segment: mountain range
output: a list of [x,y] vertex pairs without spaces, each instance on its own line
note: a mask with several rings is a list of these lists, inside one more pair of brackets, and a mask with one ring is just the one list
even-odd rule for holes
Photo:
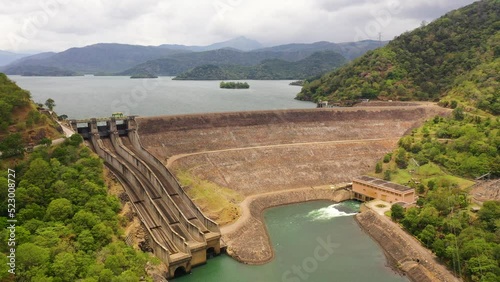
[[196,67],[186,72],[176,76],[174,79],[181,80],[238,80],[247,79],[262,80],[279,79],[283,80],[292,79],[303,79],[320,75],[344,65],[347,61],[342,55],[334,51],[319,51],[301,60],[292,62],[281,59],[267,59],[256,65],[251,66],[231,65],[215,65],[209,64]]
[[226,41],[220,42],[205,46],[190,46],[174,44],[163,44],[158,47],[172,49],[177,49],[195,52],[209,51],[214,50],[227,48],[240,50],[243,51],[249,51],[257,49],[263,48],[263,45],[257,41],[241,36]]
[[279,59],[290,62],[302,60],[319,51],[334,51],[349,60],[359,56],[386,43],[375,41],[363,41],[351,43],[342,43],[320,42],[308,44],[290,44],[264,48],[257,41],[241,37],[205,46],[191,46],[168,44],[157,46],[148,46],[107,43],[101,43],[78,48],[73,48],[57,53],[43,53],[22,58],[0,69],[0,71],[10,74],[25,75],[78,75],[85,74],[108,75],[133,75],[147,73],[157,75],[166,75],[173,76],[187,71],[195,67],[208,64],[221,65],[255,66],[268,59]]
[[29,56],[28,54],[24,54],[16,53],[5,51],[0,50],[0,66],[4,66],[9,64],[15,61],[24,57]]

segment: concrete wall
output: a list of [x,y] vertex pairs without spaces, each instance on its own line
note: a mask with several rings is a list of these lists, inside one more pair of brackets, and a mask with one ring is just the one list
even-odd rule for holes
[[[157,205],[163,205],[165,210],[172,216],[178,220],[183,227],[193,239],[199,242],[206,242],[200,230],[185,218],[184,214],[180,210],[175,203],[168,194],[165,189],[161,183],[151,170],[148,168],[146,164],[131,152],[125,147],[124,147],[119,138],[114,134],[111,138],[115,145],[115,148],[120,155],[125,158],[129,160],[129,162],[134,163],[136,168],[140,170],[142,174],[146,176],[150,185],[156,190],[156,193],[161,196],[162,201]],[[156,203],[153,204],[156,206]]]
[[[129,137],[134,147],[138,149],[141,155],[140,157],[146,160],[165,176],[170,186],[175,188],[181,198],[189,207],[195,214],[196,216],[211,232],[220,233],[218,225],[213,221],[206,217],[198,207],[194,204],[192,200],[185,192],[175,178],[165,166],[164,164],[159,161],[156,157],[148,152],[142,145],[140,141],[136,131],[134,130],[129,133]],[[218,237],[216,240],[218,241]]]
[[[124,164],[123,164],[115,157],[108,151],[103,147],[102,141],[96,138],[92,138],[92,142],[93,146],[97,153],[100,157],[105,159],[108,164],[119,172],[125,179],[118,177],[122,183],[125,189],[129,194],[133,193],[131,186],[136,187],[140,187],[141,184],[138,182],[136,177],[134,177],[133,172],[129,171]],[[168,249],[155,237],[147,227],[146,229],[151,239],[150,245],[155,255],[162,260],[165,264],[169,265],[171,263],[170,258],[170,253]],[[139,200],[143,201],[145,198],[145,194],[140,192],[139,196]],[[139,213],[140,220],[146,223],[146,221],[143,215]],[[138,211],[136,204],[132,202],[135,210]]]

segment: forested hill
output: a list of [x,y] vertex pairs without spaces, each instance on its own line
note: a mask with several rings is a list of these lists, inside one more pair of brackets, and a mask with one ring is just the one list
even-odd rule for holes
[[260,64],[253,66],[229,65],[205,65],[199,66],[177,76],[175,79],[184,80],[216,80],[239,79],[255,79],[259,80],[288,79],[304,79],[308,77],[317,76],[346,63],[347,61],[343,56],[336,52],[332,51],[317,52],[306,58],[295,62],[291,62],[280,59],[270,59],[262,61]]
[[37,110],[36,106],[31,100],[31,94],[27,91],[20,88],[4,74],[0,72],[0,152],[2,152],[0,158],[4,158],[20,154],[29,143],[38,144],[48,138],[55,138],[60,136],[57,123],[53,121],[47,113],[43,113]]
[[500,104],[498,92],[498,82],[500,46],[500,6],[498,0],[483,0],[451,12],[427,25],[401,35],[384,47],[369,52],[341,69],[328,73],[319,79],[305,84],[297,99],[314,101],[327,99],[333,101],[372,98],[399,100],[437,100],[452,92],[463,101],[496,114],[500,113]]

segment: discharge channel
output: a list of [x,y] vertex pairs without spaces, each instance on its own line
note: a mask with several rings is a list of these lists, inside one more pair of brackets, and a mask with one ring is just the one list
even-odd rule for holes
[[240,281],[251,281],[270,282],[274,281],[293,282],[305,281],[312,282],[337,281],[366,281],[377,282],[408,281],[408,279],[395,272],[387,265],[387,261],[381,248],[366,234],[362,230],[355,221],[353,215],[359,210],[359,203],[355,201],[348,201],[336,204],[326,201],[315,201],[272,208],[267,210],[263,215],[275,254],[274,259],[270,262],[260,266],[242,264],[225,255],[210,259],[206,265],[194,268],[191,274],[175,279],[174,281],[190,282],[199,281],[209,282]]

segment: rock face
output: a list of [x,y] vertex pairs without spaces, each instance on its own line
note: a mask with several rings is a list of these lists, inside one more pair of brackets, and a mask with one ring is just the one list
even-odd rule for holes
[[410,235],[406,233],[396,224],[385,217],[381,216],[370,210],[366,210],[354,216],[360,225],[383,249],[391,265],[404,273],[413,281],[461,281],[454,276],[442,265],[437,262],[435,257],[430,251],[426,249],[414,238]]

